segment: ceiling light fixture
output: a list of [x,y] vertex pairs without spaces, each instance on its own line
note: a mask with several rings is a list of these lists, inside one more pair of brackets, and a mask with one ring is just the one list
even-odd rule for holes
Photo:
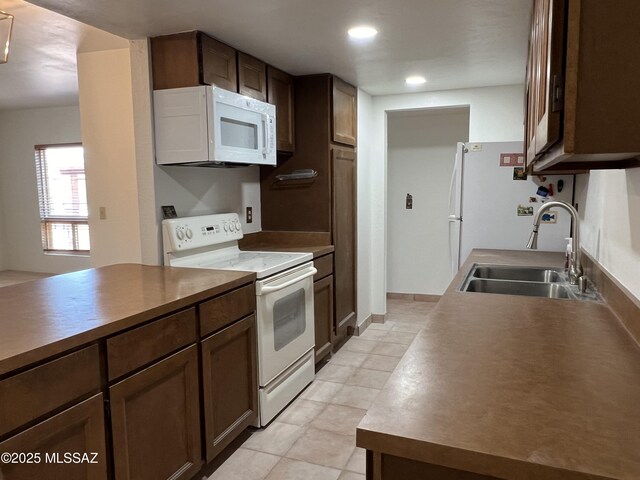
[[11,39],[13,22],[14,16],[5,12],[1,10],[0,11],[0,64],[7,63],[8,59],[9,49]]
[[426,79],[424,77],[420,76],[411,76],[406,78],[406,83],[409,85],[420,85],[426,83]]
[[358,39],[365,39],[374,37],[379,32],[374,27],[368,26],[358,26],[348,29],[348,33],[350,37]]

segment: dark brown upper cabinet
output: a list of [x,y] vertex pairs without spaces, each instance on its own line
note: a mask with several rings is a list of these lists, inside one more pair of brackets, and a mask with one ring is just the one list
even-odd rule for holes
[[267,89],[266,64],[255,58],[242,52],[238,52],[238,91],[242,94],[261,101],[267,101]]
[[268,90],[267,101],[276,106],[276,124],[277,150],[283,152],[293,152],[295,148],[294,109],[294,84],[292,76],[271,66],[267,66],[267,84]]
[[235,49],[204,34],[200,33],[201,42],[200,47],[202,58],[202,83],[209,85],[215,85],[230,91],[237,91],[238,86],[237,75],[237,62]]
[[600,169],[626,168],[640,165],[640,137],[637,133],[637,126],[640,122],[640,80],[637,64],[640,52],[640,30],[634,22],[640,15],[640,3],[636,0],[622,0],[614,2],[604,2],[597,0],[534,0],[525,93],[525,143],[528,171],[533,172],[566,173]]
[[237,53],[235,49],[206,35],[201,32],[194,31],[151,38],[151,51],[153,82],[154,90],[195,86],[202,85],[215,85],[230,91],[237,91],[238,87],[237,72]]
[[332,77],[332,138],[334,142],[352,146],[356,146],[357,128],[357,89],[336,77]]
[[[356,324],[356,211],[356,154],[355,150],[357,113],[356,88],[329,74],[295,76],[295,106],[296,150],[289,158],[279,160],[277,167],[261,167],[261,190],[262,226],[264,230],[283,231],[330,232],[334,247],[333,292],[323,291],[324,311],[317,310],[320,323],[324,322],[327,316],[326,297],[330,292],[333,296],[333,311],[330,315],[333,329],[331,341],[335,345],[341,342]],[[304,169],[314,169],[318,174],[311,179],[293,180],[282,179],[281,175]],[[321,324],[318,328],[318,341],[319,355],[328,340]]]

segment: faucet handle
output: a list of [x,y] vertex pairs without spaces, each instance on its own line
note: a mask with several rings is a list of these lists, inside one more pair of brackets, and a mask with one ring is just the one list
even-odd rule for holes
[[579,292],[583,294],[586,293],[587,289],[587,278],[585,275],[581,275],[578,279],[578,284]]

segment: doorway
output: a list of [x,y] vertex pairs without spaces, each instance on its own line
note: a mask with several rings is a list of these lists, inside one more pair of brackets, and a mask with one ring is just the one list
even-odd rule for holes
[[387,293],[430,297],[442,295],[451,280],[451,272],[449,256],[449,227],[448,216],[449,191],[455,160],[457,142],[469,142],[469,106],[454,107],[393,111],[387,113]]

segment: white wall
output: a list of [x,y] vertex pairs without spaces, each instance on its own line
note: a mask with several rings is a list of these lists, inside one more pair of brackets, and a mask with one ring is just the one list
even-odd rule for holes
[[[260,184],[259,167],[218,168],[174,166],[172,167],[156,167],[156,199],[158,211],[162,205],[174,205],[179,216],[186,216],[234,212],[239,214],[243,224],[243,233],[249,233],[261,231]],[[245,223],[245,213],[248,206],[253,208],[253,221],[250,225]]]
[[[128,48],[95,52],[79,53],[77,57],[80,107],[83,143],[85,148],[85,163],[89,209],[89,221],[92,253],[91,264],[95,267],[117,263],[141,261],[137,174],[136,168],[130,52]],[[99,210],[103,206],[106,210],[106,219],[99,219]]]
[[156,206],[155,175],[156,170],[154,156],[153,119],[149,49],[149,39],[130,41],[131,82],[133,106],[133,122],[135,142],[135,153],[140,234],[140,254],[142,263],[153,265],[161,264],[162,260],[161,253],[160,230],[159,226],[160,214]]
[[[431,109],[416,112],[388,115],[388,134],[387,233],[387,292],[399,293],[442,295],[451,280],[449,257],[443,253],[449,250],[449,223],[447,218],[450,181],[454,166],[457,142],[467,142],[469,135],[469,109]],[[406,194],[411,194],[413,198],[413,209],[406,209]]]
[[81,141],[79,110],[77,106],[49,108],[0,112],[0,215],[3,225],[0,233],[4,232],[0,245],[3,256],[2,266],[6,269],[55,273],[62,273],[89,267],[89,258],[85,256],[59,255],[44,254],[42,248],[34,150],[34,145],[41,144],[72,143]]
[[576,199],[578,203],[581,220],[581,241],[583,248],[631,292],[636,298],[640,299],[640,168],[624,170],[593,171],[589,174],[578,175],[576,182]]
[[357,323],[359,324],[368,318],[371,314],[371,289],[372,285],[370,280],[372,259],[371,254],[372,237],[371,224],[371,210],[369,206],[369,200],[371,196],[371,174],[372,140],[371,136],[372,124],[372,114],[373,100],[371,96],[359,89],[358,94],[358,113],[357,176],[357,278]]
[[470,123],[469,140],[473,142],[508,141],[522,140],[523,136],[523,100],[524,90],[522,85],[444,91],[373,97],[372,124],[369,137],[371,156],[369,163],[371,183],[368,196],[359,195],[359,201],[369,206],[371,217],[371,232],[379,232],[372,236],[372,243],[370,260],[371,264],[372,312],[376,314],[384,314],[386,310],[386,215],[386,199],[387,163],[386,159],[387,111],[435,107],[460,106],[470,105]]

